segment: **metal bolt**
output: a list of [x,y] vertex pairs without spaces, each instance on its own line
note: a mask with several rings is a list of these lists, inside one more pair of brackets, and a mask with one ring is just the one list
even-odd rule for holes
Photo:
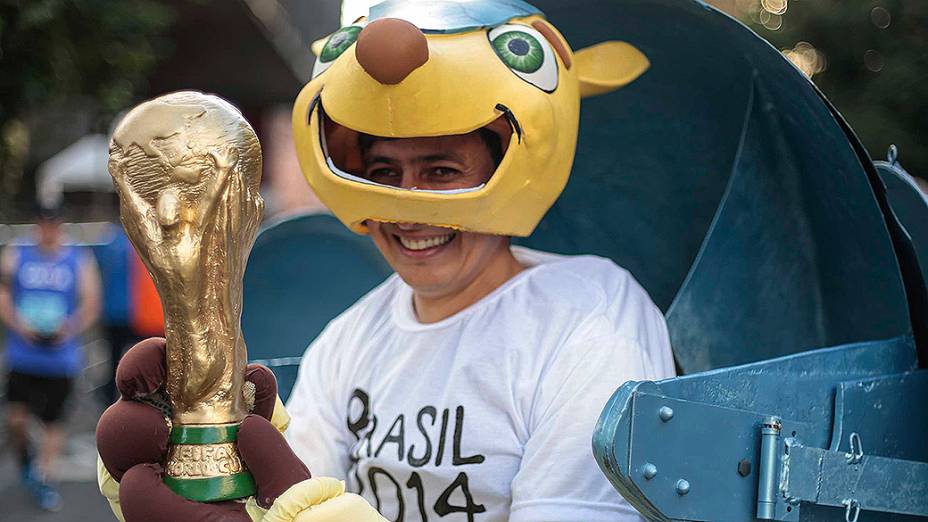
[[752,467],[752,463],[747,459],[742,459],[738,464],[738,474],[743,477],[747,477],[751,473]]
[[678,495],[682,496],[688,494],[690,490],[690,484],[686,479],[680,479],[676,482],[675,489]]
[[655,477],[658,471],[656,466],[650,463],[646,463],[642,469],[643,475],[646,480],[650,480]]
[[662,406],[659,410],[659,417],[663,422],[667,422],[673,418],[674,412],[671,408],[666,406]]

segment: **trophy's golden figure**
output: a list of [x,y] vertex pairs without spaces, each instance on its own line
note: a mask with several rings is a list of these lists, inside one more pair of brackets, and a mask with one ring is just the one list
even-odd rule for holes
[[242,281],[247,259],[257,232],[264,204],[258,192],[263,158],[255,132],[235,107],[218,97],[189,91],[170,94],[142,103],[127,114],[115,130],[110,149],[109,168],[119,195],[121,219],[127,234],[151,274],[163,304],[167,349],[166,393],[172,407],[171,445],[165,465],[165,481],[176,493],[193,500],[211,502],[253,495],[255,483],[244,467],[235,445],[236,428],[247,413],[243,391],[246,349],[241,330]]

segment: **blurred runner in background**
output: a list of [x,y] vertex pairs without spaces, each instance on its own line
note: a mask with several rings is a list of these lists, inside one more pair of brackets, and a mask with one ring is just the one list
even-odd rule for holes
[[131,328],[130,319],[130,277],[129,270],[134,252],[121,226],[117,224],[110,224],[107,228],[107,241],[94,249],[102,280],[102,311],[101,320],[104,336],[109,347],[111,368],[107,381],[100,389],[105,407],[114,402],[117,397],[115,382],[115,369],[124,351],[139,340]]
[[110,370],[107,381],[100,389],[105,406],[112,404],[118,397],[115,385],[115,372],[117,364],[125,351],[143,338],[164,335],[163,314],[159,297],[149,274],[126,236],[122,226],[114,223],[109,226],[108,235],[102,244],[94,248],[103,284],[102,316],[101,321],[105,338],[110,350]]
[[[21,479],[43,509],[54,510],[59,508],[60,498],[54,486],[56,461],[64,444],[64,407],[73,385],[73,381],[83,367],[81,334],[96,321],[100,311],[100,278],[94,258],[88,250],[64,245],[59,209],[41,209],[39,215],[36,244],[6,247],[0,255],[0,318],[7,329],[6,346],[8,377],[8,425],[11,441],[20,459]],[[43,436],[36,460],[29,442],[28,429],[30,413],[43,422]]]

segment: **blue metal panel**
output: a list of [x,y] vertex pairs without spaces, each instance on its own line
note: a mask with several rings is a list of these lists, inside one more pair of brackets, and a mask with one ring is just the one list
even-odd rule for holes
[[797,511],[804,508],[798,503],[811,503],[826,506],[856,509],[928,517],[928,463],[863,455],[857,461],[844,453],[803,446],[793,439],[786,439],[786,450],[780,487],[783,496],[793,500],[798,506]]
[[886,196],[895,215],[908,234],[912,241],[921,269],[923,279],[928,283],[928,198],[917,185],[911,175],[895,160],[895,149],[891,149],[889,161],[875,161],[874,164],[886,189]]
[[[759,453],[758,437],[759,427],[764,418],[763,414],[674,399],[640,392],[634,399],[631,439],[633,443],[629,457],[630,480],[643,498],[658,507],[663,516],[676,520],[739,522],[753,519],[755,507],[753,500],[757,490]],[[800,436],[810,428],[807,424],[782,420],[783,432]],[[682,495],[675,486],[683,479],[690,485],[689,491]],[[739,474],[739,464],[745,460],[753,469],[746,475]],[[647,463],[656,467],[656,473],[648,480],[643,473]],[[671,418],[664,420],[659,413],[663,407],[673,411]],[[798,510],[794,517],[786,519],[798,520]],[[737,498],[748,502],[731,502]]]
[[[605,406],[594,433],[594,446],[603,465],[621,474],[629,474],[622,459],[630,450],[628,446],[631,400],[636,393],[645,392],[735,409],[764,412],[819,425],[832,416],[835,384],[846,380],[901,373],[913,370],[916,363],[912,339],[908,336],[895,339],[817,350],[779,359],[708,372],[657,382],[629,382],[620,387]],[[806,435],[806,440],[817,442],[823,447],[830,443],[830,425]]]
[[639,390],[697,402],[703,402],[729,408],[775,414],[784,418],[813,424],[816,428],[803,437],[808,444],[826,447],[830,441],[835,385],[844,381],[907,372],[916,369],[916,359],[913,340],[908,335],[899,338],[821,349],[754,364],[712,371],[654,383],[642,384]]
[[837,386],[834,428],[829,448],[834,451],[849,452],[849,435],[856,432],[864,444],[868,454],[890,456],[899,459],[928,462],[928,442],[925,437],[928,432],[928,409],[917,405],[928,403],[928,371],[919,372],[841,383]]
[[[760,85],[755,85],[753,101],[749,106],[744,138],[748,143],[764,141],[766,137],[779,136],[783,143],[766,142],[764,147],[744,147],[740,150],[727,188],[701,250],[667,314],[673,345],[677,347],[711,347],[730,342],[733,338],[752,339],[748,350],[678,350],[678,358],[682,367],[690,372],[748,362],[758,352],[770,357],[793,353],[797,345],[824,346],[840,341],[859,340],[829,331],[829,322],[850,320],[846,301],[837,301],[838,286],[832,286],[833,257],[823,264],[819,248],[833,253],[835,248],[868,248],[850,239],[844,246],[824,244],[839,242],[837,237],[815,237],[821,222],[840,219],[838,212],[823,219],[811,208],[804,208],[805,195],[818,192],[811,177],[803,175],[803,162],[799,156],[785,155],[777,149],[791,147],[781,111],[770,111],[771,95]],[[805,237],[810,243],[789,248],[782,247]],[[742,289],[746,280],[753,281],[749,292]],[[757,332],[777,332],[777,335],[757,336]],[[773,175],[765,169],[774,166],[778,175]],[[776,314],[768,313],[772,305],[779,309]],[[706,307],[707,301],[717,305]]]
[[[844,520],[846,515],[846,511],[844,507],[839,508],[809,504],[802,507],[800,518],[800,522],[840,522]],[[859,516],[859,522],[924,522],[926,517],[903,515],[890,513],[870,512],[865,512]]]
[[[593,440],[594,456],[615,488],[650,520],[750,520],[754,518],[760,446],[760,421],[769,414],[782,417],[783,437],[800,437],[807,445],[827,448],[832,439],[836,388],[844,388],[841,410],[847,415],[847,423],[866,423],[874,440],[873,452],[879,454],[880,439],[894,448],[912,448],[921,440],[894,419],[874,416],[865,420],[859,416],[888,395],[898,396],[899,389],[923,398],[928,395],[920,388],[926,379],[921,374],[886,377],[915,370],[916,362],[914,346],[910,335],[898,338],[822,349],[773,360],[656,382],[630,382],[622,386],[609,401],[597,425]],[[773,513],[777,520],[794,520],[799,511],[779,496]],[[686,479],[691,487],[683,499],[675,490],[676,480]],[[753,469],[748,479],[736,474],[742,460],[748,460]],[[673,409],[672,419],[665,423],[658,412],[663,405]],[[646,463],[656,466],[657,473],[649,480],[644,477]],[[802,520],[812,520],[821,509],[810,509]],[[862,394],[856,387],[857,381],[864,381]],[[885,426],[882,431],[871,426],[880,423]],[[884,411],[893,414],[895,406]]]

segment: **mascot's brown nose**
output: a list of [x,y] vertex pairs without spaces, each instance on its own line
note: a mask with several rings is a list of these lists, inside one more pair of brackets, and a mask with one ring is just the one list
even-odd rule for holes
[[355,49],[357,60],[369,75],[382,84],[393,85],[399,83],[413,71],[427,62],[429,55],[428,45],[425,35],[414,25],[401,19],[386,18],[372,22],[361,31]]

